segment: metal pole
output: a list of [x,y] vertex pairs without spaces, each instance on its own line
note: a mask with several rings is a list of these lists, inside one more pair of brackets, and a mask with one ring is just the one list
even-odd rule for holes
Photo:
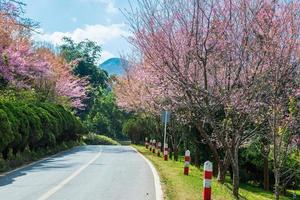
[[165,113],[165,118],[164,123],[165,121],[164,128],[164,146],[165,148],[166,140],[166,136],[167,122],[167,116],[168,112],[166,110]]

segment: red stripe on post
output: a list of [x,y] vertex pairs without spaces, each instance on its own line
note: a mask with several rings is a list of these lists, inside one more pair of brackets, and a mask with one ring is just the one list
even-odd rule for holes
[[189,173],[189,167],[184,167],[184,175],[188,175]]
[[190,158],[190,152],[191,151],[187,150],[185,152],[185,158],[184,156],[185,161],[184,168],[184,175],[188,175],[189,174],[189,170]]
[[190,162],[190,157],[186,156],[185,155],[184,161]]
[[211,187],[212,170],[212,163],[210,161],[206,161],[204,164],[204,171],[203,188],[203,199],[206,200],[211,200],[211,191],[212,191],[211,189],[212,185]]
[[204,188],[203,196],[203,200],[211,200],[211,188]]
[[204,174],[204,179],[211,179],[212,177],[212,172],[210,171],[205,171]]

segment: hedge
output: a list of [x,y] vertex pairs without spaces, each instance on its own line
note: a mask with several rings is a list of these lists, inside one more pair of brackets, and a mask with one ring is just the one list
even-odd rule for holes
[[99,135],[94,133],[90,133],[86,136],[84,136],[84,142],[88,145],[121,145],[118,142],[108,137],[103,135]]
[[12,150],[14,155],[25,150],[26,146],[31,150],[37,150],[41,148],[51,148],[64,142],[80,140],[83,135],[87,133],[80,121],[70,112],[64,109],[62,106],[48,103],[30,104],[15,102],[0,102],[0,152],[2,155],[3,159],[7,159],[9,151]]

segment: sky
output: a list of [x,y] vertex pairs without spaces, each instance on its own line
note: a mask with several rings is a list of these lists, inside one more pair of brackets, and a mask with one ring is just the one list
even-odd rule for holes
[[121,11],[129,8],[129,4],[127,0],[22,0],[27,4],[26,8],[26,16],[32,19],[40,24],[40,34],[34,36],[34,40],[50,42],[55,45],[60,44],[62,37],[66,36],[70,37],[77,42],[88,39],[96,42],[102,46],[102,56],[99,62],[100,63],[112,57],[118,57],[122,54],[130,53],[130,46],[125,38],[129,36],[128,25],[126,25],[126,19]]

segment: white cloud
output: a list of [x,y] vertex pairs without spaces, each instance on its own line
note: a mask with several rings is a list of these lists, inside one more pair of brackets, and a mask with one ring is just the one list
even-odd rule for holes
[[105,5],[105,11],[110,14],[114,14],[118,12],[118,8],[115,5],[115,1],[113,0],[81,0],[81,1],[86,3],[90,2],[97,3],[101,3]]
[[114,2],[110,1],[108,3],[107,1],[106,8],[106,12],[111,13],[117,13],[118,12],[118,8],[116,8]]
[[111,58],[116,57],[115,55],[108,51],[104,51],[106,50],[102,51],[101,56],[101,57],[98,64],[100,64],[107,60],[107,59]]
[[34,36],[34,39],[38,41],[44,41],[52,43],[56,45],[58,45],[62,43],[62,38],[64,37],[68,37],[72,38],[75,42],[79,42],[88,39],[92,41],[94,41],[101,45],[106,43],[109,41],[120,38],[123,36],[129,36],[129,34],[125,29],[125,24],[114,24],[106,26],[101,24],[97,24],[95,25],[87,25],[83,28],[78,28],[71,32],[61,32],[45,33],[41,30],[41,34],[37,35]]

